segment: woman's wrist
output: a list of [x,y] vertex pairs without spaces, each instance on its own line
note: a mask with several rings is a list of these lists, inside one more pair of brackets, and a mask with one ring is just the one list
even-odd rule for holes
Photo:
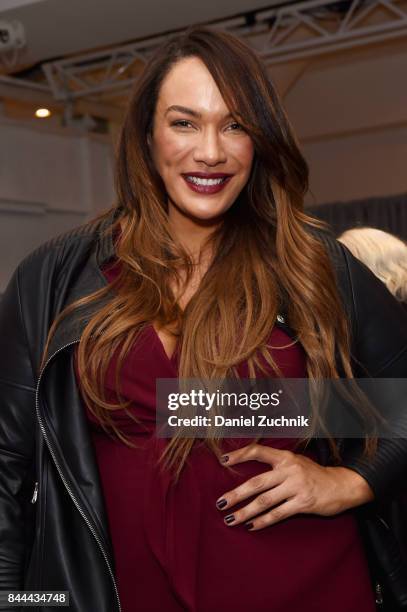
[[340,495],[343,500],[344,509],[355,507],[373,501],[375,497],[372,489],[366,479],[353,469],[340,466],[326,468],[333,473],[338,481],[338,487],[340,487]]

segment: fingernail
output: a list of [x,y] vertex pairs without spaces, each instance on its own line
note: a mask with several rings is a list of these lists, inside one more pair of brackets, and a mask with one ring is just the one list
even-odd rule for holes
[[247,523],[245,525],[248,530],[249,530],[253,527],[253,523],[251,522]]
[[221,455],[220,461],[221,463],[225,463],[229,461],[229,456],[227,455],[223,455],[222,457]]
[[224,521],[228,524],[232,523],[233,521],[234,523],[235,518],[233,514],[229,514],[231,515],[227,515],[224,519]]
[[227,500],[223,498],[221,499],[219,499],[216,503],[217,508],[220,509],[224,508],[227,504]]

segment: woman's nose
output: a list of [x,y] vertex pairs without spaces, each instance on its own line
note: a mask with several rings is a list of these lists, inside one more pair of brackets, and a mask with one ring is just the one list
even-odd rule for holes
[[202,131],[199,136],[199,139],[196,145],[194,153],[194,161],[200,161],[210,165],[214,165],[218,163],[226,161],[226,154],[220,137],[217,130],[208,129]]

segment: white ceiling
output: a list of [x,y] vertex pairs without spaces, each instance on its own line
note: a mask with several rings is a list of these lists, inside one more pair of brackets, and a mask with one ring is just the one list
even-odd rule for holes
[[185,27],[195,23],[202,23],[230,17],[253,10],[271,7],[283,2],[276,0],[0,0],[0,20],[20,20],[26,30],[27,48],[20,62],[28,65],[101,47],[119,44],[167,31]]

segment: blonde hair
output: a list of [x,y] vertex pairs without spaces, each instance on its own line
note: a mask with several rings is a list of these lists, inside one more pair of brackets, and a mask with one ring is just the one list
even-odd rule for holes
[[378,229],[367,227],[363,227],[347,230],[337,239],[349,248],[353,255],[366,264],[378,278],[383,281],[389,290],[399,301],[407,302],[407,244],[391,234]]

